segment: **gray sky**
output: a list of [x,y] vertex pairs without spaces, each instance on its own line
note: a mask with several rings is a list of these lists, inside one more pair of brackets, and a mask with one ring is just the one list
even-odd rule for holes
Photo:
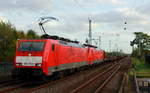
[[[81,42],[84,43],[86,38],[88,34],[88,18],[92,19],[92,30],[93,36],[96,40],[100,35],[102,40],[101,44],[101,48],[107,51],[109,51],[109,42],[111,39],[111,50],[117,50],[118,47],[119,51],[121,49],[126,53],[131,53],[130,40],[131,42],[134,38],[133,32],[139,32],[141,31],[150,34],[149,29],[150,31],[150,10],[149,12],[150,4],[150,0],[2,0],[0,4],[0,19],[6,21],[10,21],[17,29],[26,31],[30,29],[36,30],[39,35],[43,34],[42,33],[39,28],[38,24],[38,20],[40,17],[47,16],[53,16],[59,19],[59,21],[58,22],[52,21],[45,25],[45,27],[48,33],[52,35],[57,35],[65,37],[72,39],[76,39]],[[126,29],[128,30],[124,30],[124,27],[128,28]],[[127,22],[127,24],[123,23]]]

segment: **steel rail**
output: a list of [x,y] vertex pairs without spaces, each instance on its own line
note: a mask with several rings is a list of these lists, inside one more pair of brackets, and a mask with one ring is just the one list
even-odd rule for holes
[[23,86],[30,84],[28,83],[24,82],[26,83],[22,83],[18,85],[17,85],[14,87],[5,89],[0,91],[0,93],[7,93],[17,89],[22,87]]
[[117,64],[116,64],[114,65],[113,65],[106,70],[101,73],[97,75],[93,78],[92,78],[78,87],[76,88],[72,91],[69,93],[77,93],[83,88],[87,86],[92,82],[99,78],[101,76],[113,69]]
[[99,93],[102,88],[104,88],[105,85],[108,84],[108,83],[112,78],[118,71],[120,68],[120,66],[118,66],[116,70],[104,81],[101,85],[101,86],[98,87],[94,93]]

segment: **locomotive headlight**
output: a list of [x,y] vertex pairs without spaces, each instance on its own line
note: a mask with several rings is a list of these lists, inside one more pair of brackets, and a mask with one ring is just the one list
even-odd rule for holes
[[35,66],[41,66],[41,64],[35,64]]
[[20,63],[16,63],[16,66],[22,66],[22,64]]
[[17,66],[19,66],[18,62],[16,65]]

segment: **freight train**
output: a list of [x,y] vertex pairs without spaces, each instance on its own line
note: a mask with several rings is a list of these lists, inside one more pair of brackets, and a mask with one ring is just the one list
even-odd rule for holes
[[19,40],[17,41],[16,52],[14,60],[14,69],[12,73],[13,78],[14,77],[18,77],[23,76],[21,77],[30,76],[42,76],[40,75],[48,76],[52,75],[55,73],[68,70],[70,71],[74,69],[79,69],[84,67],[88,67],[93,65],[98,64],[104,61],[105,59],[105,52],[102,50],[97,50],[95,46],[90,45],[86,44],[81,44],[77,41],[73,41],[68,39],[56,36],[43,35],[41,39],[37,39]]
[[41,29],[46,34],[42,35],[41,39],[20,40],[18,40],[16,48],[16,54],[14,60],[14,69],[12,72],[12,76],[16,78],[17,77],[37,76],[43,76],[45,77],[50,76],[54,74],[70,72],[74,71],[77,69],[81,69],[98,64],[105,60],[105,52],[102,50],[97,50],[95,46],[90,45],[86,44],[81,44],[77,41],[72,41],[72,40],[61,37],[55,36],[51,36],[47,34],[43,26],[43,24],[44,24],[51,20],[58,20],[57,18],[51,17],[41,17],[39,24],[39,25]]

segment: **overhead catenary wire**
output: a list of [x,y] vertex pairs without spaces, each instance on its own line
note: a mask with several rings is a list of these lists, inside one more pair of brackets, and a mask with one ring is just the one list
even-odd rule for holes
[[[93,41],[92,34],[92,29],[91,25],[92,17],[93,16],[91,12],[90,12],[84,7],[76,0],[72,0],[77,4],[75,5],[79,5],[77,6],[84,11],[86,14],[87,12],[89,24],[89,32],[88,36],[89,36],[88,44],[91,44],[92,46],[92,39]],[[86,40],[87,42],[87,37]],[[100,42],[99,41],[99,43],[100,43]]]
[[91,19],[93,15],[92,13],[87,10],[88,9],[84,7],[77,1],[79,0],[73,0],[79,8],[83,11],[88,14],[88,19]]
[[[90,18],[89,15],[91,16],[90,12],[89,14],[88,11],[79,4],[78,1],[74,1],[74,0],[72,1],[75,2],[75,3],[80,9],[86,13],[88,13],[88,17],[87,15],[88,19]],[[69,23],[67,24],[69,28],[76,29],[78,29],[78,27],[76,27],[73,25]],[[69,16],[66,12],[65,16],[67,16],[68,18],[75,19],[73,17],[75,16]],[[60,16],[64,19],[66,19],[66,17],[62,16]],[[64,9],[62,10],[67,12],[66,9]]]

